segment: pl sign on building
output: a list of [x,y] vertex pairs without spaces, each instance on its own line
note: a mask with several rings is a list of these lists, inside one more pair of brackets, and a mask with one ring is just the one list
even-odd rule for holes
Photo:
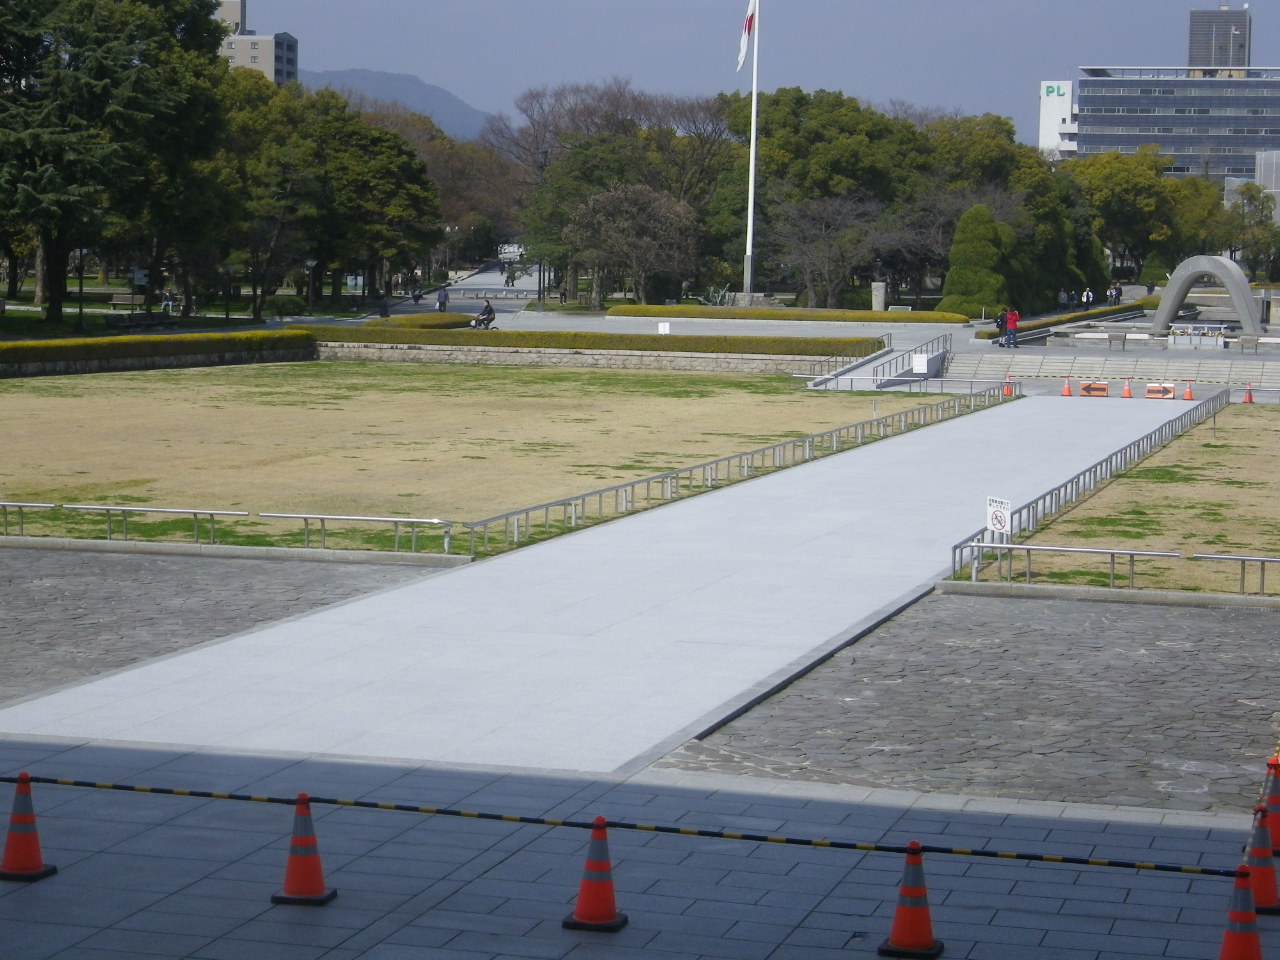
[[1075,155],[1077,125],[1075,117],[1073,81],[1041,81],[1039,100],[1039,125],[1037,143],[1038,148],[1054,159]]

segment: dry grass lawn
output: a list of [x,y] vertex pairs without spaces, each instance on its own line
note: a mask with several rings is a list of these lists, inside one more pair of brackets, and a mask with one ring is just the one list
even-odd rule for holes
[[[1280,406],[1236,404],[1228,407],[1045,525],[1026,541],[1031,544],[1176,552],[1186,557],[1194,553],[1280,557]],[[1235,593],[1239,588],[1240,565],[1236,562],[1153,559],[1138,560],[1136,579],[1138,587]],[[1035,557],[1032,570],[1037,581],[1107,585],[1106,558]],[[1279,564],[1268,571],[1267,593],[1280,593]],[[1246,592],[1257,592],[1259,564],[1249,564]],[[1127,561],[1117,561],[1117,582],[1127,581]],[[1020,556],[1015,565],[1021,579],[1025,568]]]
[[310,363],[0,381],[0,500],[63,503],[106,503],[273,512],[477,519],[852,423],[938,399],[806,391],[788,377],[358,363]]

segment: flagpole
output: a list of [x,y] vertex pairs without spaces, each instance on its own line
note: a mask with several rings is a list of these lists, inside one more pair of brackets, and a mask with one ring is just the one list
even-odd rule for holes
[[758,60],[760,37],[760,17],[759,8],[762,0],[757,0],[754,24],[754,43],[752,69],[751,123],[749,151],[749,178],[746,247],[744,262],[744,293],[750,296],[753,292],[754,276],[753,258],[757,154],[758,108]]

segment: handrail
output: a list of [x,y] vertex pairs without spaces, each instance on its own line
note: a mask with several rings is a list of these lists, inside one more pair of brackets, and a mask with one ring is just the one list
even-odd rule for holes
[[0,502],[0,528],[5,536],[9,536],[9,527],[8,510],[12,508],[16,509],[18,516],[18,536],[25,536],[25,509],[56,509],[57,504],[18,502]]
[[951,347],[952,335],[948,333],[939,336],[931,340],[905,351],[897,356],[873,367],[869,375],[878,381],[891,380],[897,374],[911,366],[913,355],[921,353],[932,356],[938,353],[950,353]]
[[209,517],[209,544],[215,543],[216,534],[216,516],[233,516],[240,517],[249,516],[248,511],[215,510],[199,508],[168,508],[137,506],[109,505],[62,505],[65,510],[96,512],[104,512],[106,520],[106,539],[111,541],[113,532],[112,514],[117,511],[121,516],[122,539],[128,541],[128,517],[130,513],[150,513],[191,515],[193,522],[193,538],[195,543],[200,543],[199,518]]
[[326,521],[354,522],[392,523],[394,532],[394,551],[400,552],[400,528],[402,523],[409,526],[411,536],[410,552],[417,552],[418,525],[443,526],[444,554],[450,554],[452,529],[456,521],[439,518],[411,518],[327,515],[295,513],[258,513],[259,518],[302,519],[304,524],[304,547],[310,547],[310,521],[318,519],[320,528],[320,547],[325,550],[327,542]]
[[1239,592],[1243,595],[1245,591],[1246,565],[1251,562],[1259,562],[1259,594],[1265,594],[1265,571],[1267,563],[1280,563],[1280,558],[1236,555],[1204,554],[1193,554],[1189,559],[1198,560],[1217,560],[1234,561],[1240,563],[1240,580]]
[[[1222,390],[1215,393],[1159,427],[1078,473],[1049,491],[1011,511],[1007,534],[1035,530],[1041,521],[1089,494],[1101,484],[1153,453],[1176,437],[1229,404],[1229,391]],[[952,577],[969,566],[972,552],[989,545],[983,542],[991,532],[984,526],[952,546]]]
[[838,370],[851,365],[856,361],[865,360],[877,354],[892,350],[892,331],[877,335],[874,339],[879,339],[882,344],[881,350],[860,356],[840,354],[813,360],[809,363],[809,378],[820,378],[831,375],[826,371]]
[[474,556],[478,549],[489,550],[490,527],[502,526],[503,546],[529,539],[539,521],[544,535],[557,524],[563,529],[652,506],[813,459],[987,407],[1012,399],[1003,395],[1003,384],[978,392],[956,396],[940,402],[690,466],[461,524],[471,532],[470,552]]
[[[1129,588],[1134,587],[1136,577],[1135,558],[1140,557],[1181,558],[1177,552],[1133,550],[1118,548],[1091,548],[1048,546],[1007,543],[983,543],[976,545],[983,551],[1005,551],[1008,557],[1008,574],[1006,579],[1011,582],[1013,578],[1013,551],[1022,551],[1026,553],[1025,579],[1028,584],[1032,581],[1031,556],[1032,552],[1104,555],[1110,556],[1109,586],[1115,588],[1115,561],[1117,556],[1127,556],[1129,560]],[[973,567],[973,579],[977,579],[977,563]],[[997,558],[997,575],[1000,575],[999,558]]]

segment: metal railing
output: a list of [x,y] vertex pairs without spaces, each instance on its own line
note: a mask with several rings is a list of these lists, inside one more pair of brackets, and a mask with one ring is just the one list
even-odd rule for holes
[[853,366],[860,362],[865,361],[879,354],[892,351],[892,332],[887,332],[874,338],[880,340],[882,344],[882,348],[865,355],[841,354],[815,359],[810,362],[808,376],[821,378],[829,375],[833,372]]
[[327,548],[327,522],[360,522],[392,524],[394,532],[394,551],[400,551],[402,525],[409,527],[410,537],[410,552],[417,552],[419,527],[443,528],[443,554],[449,554],[451,548],[452,528],[456,522],[439,518],[413,518],[348,516],[290,513],[259,513],[258,517],[282,519],[302,519],[304,528],[304,547],[310,547],[311,521],[319,521],[320,541],[320,549]]
[[[1192,427],[1227,406],[1230,401],[1228,391],[1218,391],[1177,417],[1085,469],[1051,490],[1011,511],[1007,534],[1034,531],[1043,520],[1090,494],[1101,485],[1151,454]],[[980,552],[991,544],[984,542],[991,532],[985,526],[952,547],[952,577],[971,566],[971,556],[974,551]]]
[[597,522],[809,461],[827,455],[1009,401],[1001,386],[974,393],[954,396],[947,400],[797,439],[789,440],[719,459],[462,524],[471,533],[470,554],[491,550],[491,534],[496,539],[500,532],[502,548],[530,540],[535,536],[553,535],[589,523]]
[[952,334],[944,334],[925,343],[910,349],[872,368],[870,376],[881,382],[895,379],[897,375],[912,367],[914,355],[923,353],[931,357],[939,353],[947,353],[951,352]]
[[1240,562],[1239,593],[1243,595],[1246,591],[1246,569],[1248,563],[1259,563],[1259,579],[1258,594],[1265,594],[1265,575],[1266,565],[1270,563],[1280,563],[1280,558],[1233,555],[1205,554],[1193,554],[1189,559],[1198,560],[1212,560]]
[[106,540],[113,539],[113,514],[119,513],[121,520],[121,536],[124,541],[129,539],[129,514],[168,514],[191,515],[193,523],[193,540],[197,543],[201,542],[200,529],[200,518],[208,518],[209,526],[209,544],[216,543],[216,517],[245,517],[250,515],[247,511],[214,510],[199,508],[169,508],[138,506],[106,505],[62,505],[64,510],[104,513],[106,521]]
[[[1027,583],[1032,583],[1032,553],[1102,555],[1109,557],[1109,586],[1115,588],[1116,556],[1128,557],[1128,584],[1129,588],[1135,587],[1136,573],[1135,561],[1137,557],[1158,558],[1180,558],[1179,554],[1170,552],[1133,550],[1121,548],[1091,548],[1047,546],[1007,543],[983,543],[981,553],[994,552],[998,554],[1003,553],[1007,563],[1007,575],[1002,557],[996,557],[996,575],[1012,583],[1014,575],[1013,564],[1014,552],[1021,551],[1025,553],[1025,579]],[[971,561],[971,578],[977,582],[980,557],[979,552],[975,551]]]
[[0,528],[5,536],[9,536],[9,510],[12,509],[16,511],[18,519],[18,536],[25,536],[25,511],[29,509],[56,509],[57,505],[44,503],[8,502],[0,502]]

